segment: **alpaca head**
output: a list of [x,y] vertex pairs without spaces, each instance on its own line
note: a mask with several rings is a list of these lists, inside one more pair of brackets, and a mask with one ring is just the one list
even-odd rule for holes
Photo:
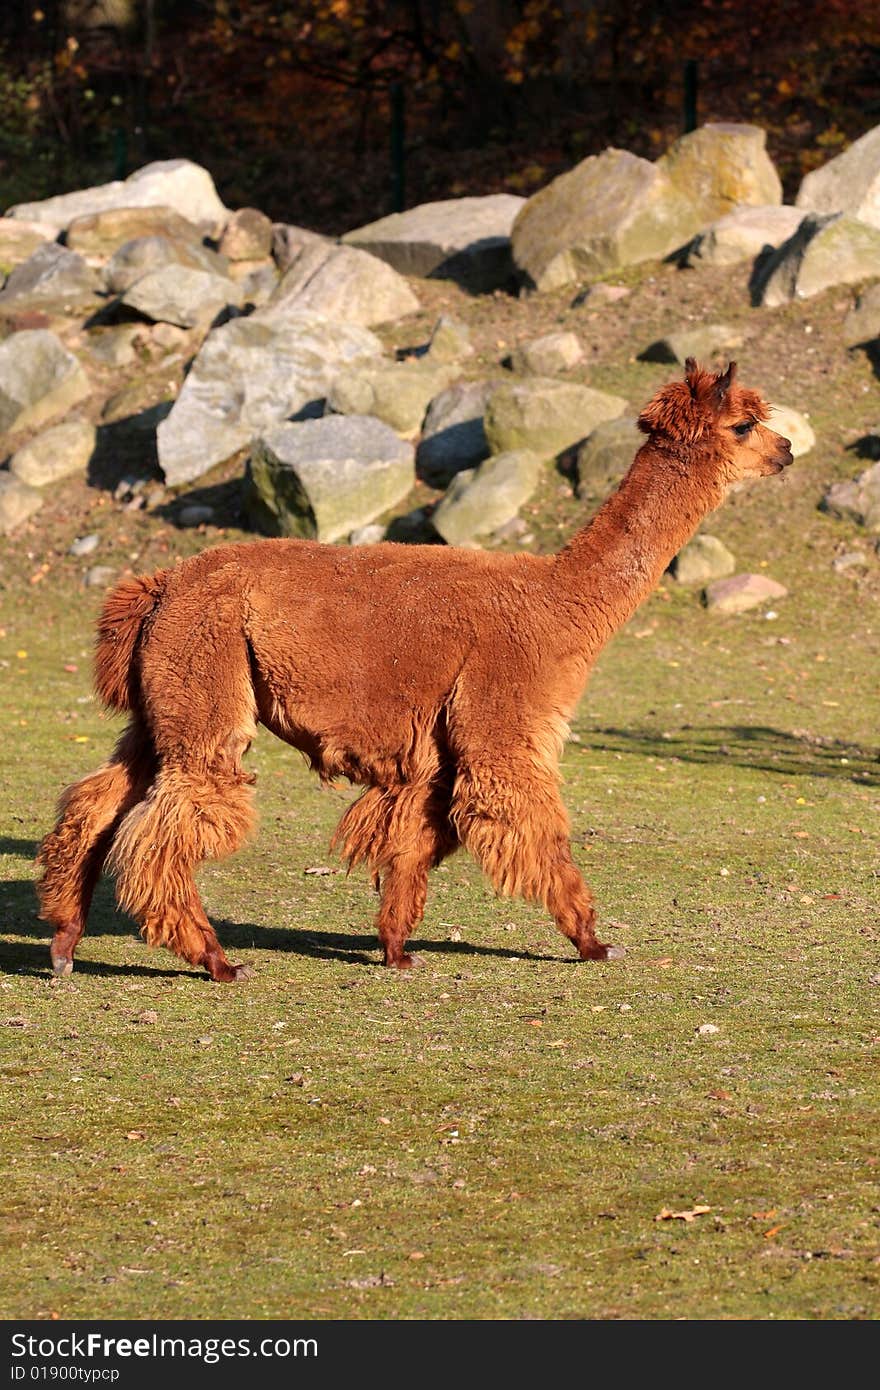
[[731,362],[725,372],[714,374],[699,367],[692,357],[685,362],[685,381],[671,383],[659,391],[639,417],[638,425],[654,442],[663,444],[677,454],[705,460],[725,487],[747,479],[775,474],[792,462],[790,441],[771,430],[764,424],[771,409],[758,393],[736,384],[736,362]]

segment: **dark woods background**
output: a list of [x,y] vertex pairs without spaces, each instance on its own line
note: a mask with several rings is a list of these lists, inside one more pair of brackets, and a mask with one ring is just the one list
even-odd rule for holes
[[770,6],[743,0],[338,0],[3,0],[0,10],[0,206],[125,176],[149,160],[185,156],[207,165],[229,206],[256,205],[274,217],[336,234],[395,209],[438,198],[506,191],[529,194],[584,157],[613,144],[654,159],[691,123],[726,119],[752,121],[767,128],[769,149],[791,198],[804,175],[880,120],[880,7],[875,0],[778,0]]

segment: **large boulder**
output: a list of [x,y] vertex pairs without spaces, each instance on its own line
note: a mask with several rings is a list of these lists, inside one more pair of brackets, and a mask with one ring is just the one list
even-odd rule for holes
[[517,450],[490,457],[476,469],[459,472],[431,517],[431,525],[449,545],[470,545],[479,537],[491,535],[517,514],[521,506],[533,495],[541,476],[543,461],[528,450]]
[[598,425],[621,415],[627,407],[626,399],[577,384],[541,378],[501,385],[489,398],[485,415],[485,431],[491,454],[526,449],[547,459],[584,440]]
[[503,193],[461,198],[422,204],[401,213],[395,213],[347,233],[342,239],[344,243],[359,247],[377,256],[403,274],[463,281],[472,290],[487,291],[502,285],[511,274],[510,238],[513,221],[526,201],[521,197]]
[[367,363],[343,369],[336,377],[327,396],[327,408],[332,412],[375,416],[403,435],[411,435],[420,430],[430,401],[448,384],[456,372],[446,364],[432,365],[423,359],[401,363],[383,362],[377,364]]
[[848,346],[862,346],[880,338],[880,282],[866,288],[858,297],[856,303],[847,314],[843,326],[844,343]]
[[645,442],[645,437],[638,427],[635,416],[622,415],[598,425],[589,435],[579,450],[577,458],[577,494],[580,499],[593,502],[603,501],[617,486],[629,470],[638,451]]
[[709,534],[698,534],[692,538],[675,557],[670,568],[676,580],[683,586],[700,587],[732,575],[736,567],[735,557],[719,538]]
[[792,407],[775,403],[772,407],[766,423],[771,430],[789,439],[793,458],[799,458],[809,452],[815,446],[816,440],[815,434],[808,420],[803,414]]
[[876,463],[854,478],[833,484],[827,491],[819,505],[821,510],[835,517],[852,521],[872,532],[880,532],[880,463]]
[[251,519],[260,530],[271,535],[306,537],[328,542],[338,541],[401,501],[414,484],[414,453],[412,445],[401,440],[386,424],[367,416],[330,416],[322,419],[278,426],[261,434],[253,445],[247,464],[245,504]]
[[788,591],[782,584],[765,575],[750,573],[741,573],[709,583],[705,590],[705,602],[708,609],[725,614],[738,614],[786,596]]
[[279,321],[299,310],[309,310],[347,323],[370,327],[398,319],[418,310],[419,302],[404,278],[382,260],[356,248],[319,241],[304,246],[284,273],[275,292],[259,315],[267,321]]
[[874,127],[837,156],[818,169],[806,175],[802,182],[796,198],[796,207],[815,214],[846,213],[855,218],[880,228],[880,125]]
[[35,427],[54,416],[63,414],[89,395],[91,389],[87,376],[75,356],[65,349],[57,337],[47,329],[21,331],[0,343],[0,440],[3,433]]
[[700,324],[695,327],[679,329],[652,343],[639,354],[641,360],[684,364],[689,357],[707,364],[715,355],[740,347],[743,341],[742,331],[738,328],[724,324]]
[[8,472],[0,470],[0,534],[6,535],[13,532],[41,507],[43,498],[39,490],[30,486]]
[[201,243],[158,235],[150,235],[134,238],[118,246],[104,268],[103,276],[106,289],[115,294],[122,294],[147,273],[169,265],[177,265],[224,276],[228,270],[227,259]]
[[417,447],[416,462],[419,477],[432,486],[443,487],[460,471],[471,468],[488,456],[490,452],[484,426],[484,418],[487,402],[500,383],[492,381],[459,382],[439,393],[431,402],[424,420],[421,439]]
[[21,481],[32,487],[41,488],[73,474],[84,474],[95,449],[96,431],[92,424],[83,419],[62,423],[37,435],[13,454],[9,466],[10,472]]
[[68,302],[90,301],[96,294],[100,285],[99,276],[80,255],[53,242],[45,241],[26,260],[13,269],[0,293],[0,305],[24,309],[34,307],[61,306]]
[[569,370],[583,359],[583,350],[577,335],[570,331],[555,332],[518,344],[511,355],[511,366],[517,373],[543,376],[552,376]]
[[688,266],[707,265],[727,266],[755,260],[762,254],[775,249],[794,234],[803,218],[804,212],[787,205],[739,207],[715,221],[695,237],[687,252]]
[[207,170],[185,158],[155,162],[143,167],[123,181],[116,181],[36,202],[19,204],[8,210],[7,216],[39,221],[54,227],[57,233],[67,228],[75,218],[112,209],[151,206],[170,207],[211,236],[219,236],[230,214],[218,197],[211,175]]
[[38,222],[32,222],[6,217],[0,217],[0,276],[9,274],[16,266],[25,261],[43,244],[54,239],[54,229]]
[[667,175],[674,186],[693,204],[702,225],[715,220],[739,207],[780,204],[782,200],[782,185],[775,168],[766,151],[766,132],[758,126],[734,123],[709,123],[679,138],[657,162],[658,169]]
[[244,300],[241,286],[227,277],[177,264],[169,264],[148,272],[132,284],[121,297],[123,304],[155,322],[171,323],[183,328],[206,327],[231,307],[240,307]]
[[65,245],[86,257],[104,259],[114,254],[122,244],[142,238],[161,237],[182,243],[202,245],[203,233],[199,227],[171,207],[157,206],[110,208],[104,211],[86,214],[75,218],[67,227],[64,237]]
[[834,285],[853,283],[880,277],[880,226],[874,226],[845,214],[808,214],[793,236],[779,247],[763,266],[755,282],[753,293],[757,303],[776,308],[795,299],[809,298]]
[[513,258],[519,271],[539,290],[552,290],[577,280],[594,280],[627,265],[664,257],[690,240],[701,225],[692,204],[660,167],[629,152],[612,148],[590,157],[557,178],[530,198],[517,216],[512,231]]
[[219,251],[231,261],[247,261],[267,258],[271,255],[273,240],[273,225],[270,219],[258,209],[246,207],[238,210],[231,215],[219,243]]
[[260,433],[309,407],[319,412],[336,373],[345,365],[382,356],[381,342],[365,328],[333,321],[311,312],[299,311],[277,321],[262,319],[258,313],[246,318],[236,318],[210,333],[190,369],[171,412],[158,428],[158,459],[168,484],[191,482],[245,446]]

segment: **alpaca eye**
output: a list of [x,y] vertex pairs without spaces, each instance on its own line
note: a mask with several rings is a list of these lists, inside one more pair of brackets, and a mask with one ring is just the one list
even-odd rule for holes
[[745,421],[732,427],[734,432],[738,437],[743,438],[750,434],[755,425],[755,421]]

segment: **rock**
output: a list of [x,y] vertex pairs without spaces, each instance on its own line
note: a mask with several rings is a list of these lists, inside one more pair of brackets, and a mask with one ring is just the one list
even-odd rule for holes
[[0,534],[7,535],[13,532],[42,506],[43,498],[40,492],[7,471],[0,471]]
[[182,350],[189,341],[189,335],[185,329],[169,323],[161,322],[152,326],[149,335],[150,345],[156,347],[162,352],[171,352]]
[[755,260],[767,251],[774,250],[795,233],[805,213],[787,205],[771,205],[759,207],[740,207],[720,218],[698,234],[688,249],[686,260],[689,266],[704,265],[732,265]]
[[87,587],[106,588],[115,580],[117,572],[113,566],[94,566],[85,573],[83,582]]
[[105,366],[114,368],[129,365],[135,361],[136,353],[134,344],[139,332],[138,325],[126,324],[92,332],[88,338],[88,346],[92,357]]
[[512,224],[526,200],[513,195],[502,193],[483,196],[466,197],[423,204],[399,213],[395,213],[345,234],[343,242],[370,252],[404,275],[458,280],[474,292],[484,292],[502,286],[511,275],[510,239]]
[[414,450],[386,425],[370,417],[332,416],[319,420],[280,425],[261,434],[254,444],[247,465],[245,504],[249,514],[259,529],[271,535],[302,536],[330,542],[349,536],[354,529],[369,522],[404,498],[414,483]]
[[103,276],[106,289],[115,294],[122,294],[147,273],[171,265],[177,265],[222,276],[227,274],[228,260],[202,244],[158,235],[135,238],[120,245],[112,256],[104,269]]
[[736,566],[735,558],[721,540],[709,534],[697,534],[683,548],[673,560],[671,570],[676,580],[684,586],[704,586],[715,580],[720,580],[733,574]]
[[592,310],[600,308],[602,304],[615,303],[625,298],[631,294],[631,290],[628,286],[599,282],[594,285],[587,287],[576,295],[571,304],[571,308],[582,307],[587,307]]
[[854,478],[833,484],[827,491],[819,505],[821,510],[835,517],[851,521],[872,532],[880,532],[880,463],[876,463]]
[[806,175],[802,182],[796,198],[796,207],[815,214],[845,213],[880,229],[880,124],[867,132],[839,155],[830,160],[822,167]]
[[841,213],[825,216],[808,214],[793,236],[768,257],[756,278],[753,294],[757,302],[770,307],[777,307],[793,300],[811,297],[831,286],[880,277],[880,229]]
[[715,581],[705,589],[705,600],[707,608],[716,612],[734,614],[744,612],[768,601],[786,596],[788,591],[783,585],[763,575],[743,573]]
[[687,243],[700,228],[700,220],[689,200],[674,186],[668,176],[654,164],[623,150],[609,149],[597,156],[592,156],[560,176],[528,200],[516,218],[512,231],[512,248],[516,266],[538,290],[552,290],[577,280],[593,280],[632,264],[663,257]]
[[231,261],[259,260],[271,256],[273,241],[273,224],[265,214],[254,208],[247,207],[233,212],[227,223],[219,244],[219,251]]
[[32,487],[42,487],[75,473],[85,473],[95,448],[96,430],[92,424],[83,419],[62,423],[39,434],[13,454],[9,466],[11,473]]
[[454,372],[448,365],[429,365],[424,359],[399,363],[365,364],[344,369],[337,375],[327,396],[327,409],[342,414],[372,415],[386,423],[401,434],[413,434],[421,428],[429,402],[448,384]]
[[65,244],[85,257],[104,259],[114,256],[121,247],[129,242],[156,238],[204,249],[201,229],[188,219],[170,207],[158,205],[141,207],[123,206],[76,217],[67,227],[64,238]]
[[504,453],[513,450],[528,449],[547,459],[584,440],[599,424],[622,415],[628,403],[623,399],[582,385],[541,378],[502,385],[492,393],[487,403],[485,418],[485,431],[491,454]]
[[14,267],[25,261],[46,242],[54,240],[54,229],[39,222],[32,222],[6,217],[0,217],[0,274],[8,275]]
[[489,535],[510,520],[533,494],[539,482],[543,465],[538,456],[526,450],[515,450],[491,457],[474,470],[466,470],[457,474],[431,518],[432,525],[449,545],[468,545],[478,537]]
[[276,322],[302,310],[309,310],[346,323],[368,327],[395,320],[418,310],[419,302],[404,278],[384,262],[364,251],[323,241],[306,246],[285,271],[273,296],[258,313],[265,321]]
[[230,262],[230,276],[240,284],[244,303],[259,308],[265,306],[276,292],[280,279],[277,269],[272,261],[254,266],[248,262]]
[[184,528],[191,528],[212,522],[216,515],[214,506],[206,504],[191,503],[181,507],[176,517],[177,523]]
[[484,428],[484,416],[487,402],[499,382],[469,382],[457,384],[443,391],[432,400],[425,417],[421,440],[417,447],[416,461],[418,476],[432,486],[443,487],[461,470],[473,467],[487,457],[490,452]]
[[766,131],[754,125],[731,123],[710,123],[680,137],[657,162],[658,169],[666,174],[677,190],[695,206],[699,225],[704,226],[743,205],[758,206],[782,203],[782,185],[775,168],[766,151]]
[[445,314],[439,317],[432,332],[426,355],[434,362],[458,362],[461,358],[473,355],[474,348],[470,340],[470,329],[463,323]]
[[862,346],[880,337],[880,284],[875,284],[868,287],[859,295],[855,305],[848,313],[843,323],[843,337],[847,346]]
[[869,559],[865,552],[860,550],[845,552],[836,556],[832,561],[831,568],[836,573],[844,573],[867,569],[869,565]]
[[814,446],[816,441],[815,434],[806,417],[792,407],[773,404],[767,423],[770,429],[789,439],[793,457],[798,458],[809,452]]
[[678,330],[654,342],[639,354],[639,359],[647,361],[684,363],[689,356],[706,364],[718,354],[740,347],[743,341],[742,330],[723,324],[702,324],[696,327]]
[[159,462],[168,484],[175,485],[193,480],[252,441],[258,434],[324,399],[338,371],[344,366],[382,356],[381,342],[366,329],[329,320],[315,313],[300,311],[276,322],[261,319],[259,310],[252,316],[233,320],[210,333],[194,361],[170,413],[158,428]]
[[0,294],[0,305],[8,306],[14,301],[16,307],[39,307],[46,303],[62,305],[69,301],[91,300],[101,284],[97,272],[90,268],[82,257],[55,242],[42,243],[32,255],[11,272]]
[[645,435],[639,430],[634,416],[625,415],[598,425],[589,435],[579,450],[577,458],[577,495],[581,500],[602,501],[614,490],[630,468],[639,449],[645,441]]
[[88,378],[76,358],[64,348],[56,336],[47,330],[22,330],[0,344],[0,435],[8,431],[35,428],[54,416],[63,414],[88,396],[91,390]]
[[212,237],[221,234],[229,215],[219,198],[210,175],[206,169],[183,158],[150,163],[125,179],[32,203],[19,204],[9,210],[7,216],[40,221],[54,227],[57,233],[69,227],[75,218],[112,209],[151,206],[170,207]]
[[516,372],[541,376],[550,376],[567,371],[583,359],[583,350],[579,340],[574,332],[554,332],[519,345],[513,352],[511,365]]
[[296,261],[305,249],[320,245],[331,247],[334,243],[330,238],[293,224],[274,223],[271,254],[277,267],[282,274]]
[[437,534],[430,525],[426,508],[416,508],[392,520],[386,529],[386,539],[392,542],[407,544],[434,544],[438,542]]
[[206,327],[232,307],[240,307],[243,301],[242,288],[229,278],[179,265],[167,265],[141,276],[122,296],[121,302],[152,320],[166,322],[183,328]]
[[84,536],[78,537],[73,541],[68,549],[68,554],[76,558],[82,558],[92,553],[97,549],[101,539],[97,533],[89,533]]
[[354,546],[361,546],[378,544],[386,539],[386,527],[378,523],[369,523],[352,531],[349,537],[349,543]]

